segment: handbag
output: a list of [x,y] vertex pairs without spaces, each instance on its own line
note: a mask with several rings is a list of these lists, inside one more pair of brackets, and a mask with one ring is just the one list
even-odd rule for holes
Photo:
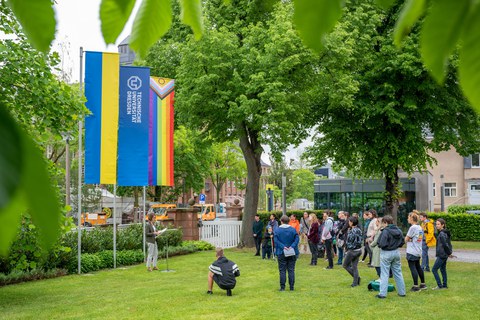
[[285,257],[294,256],[295,254],[295,250],[291,247],[287,248],[285,246],[283,250]]
[[345,243],[345,240],[341,239],[337,239],[337,246],[339,247],[343,247]]

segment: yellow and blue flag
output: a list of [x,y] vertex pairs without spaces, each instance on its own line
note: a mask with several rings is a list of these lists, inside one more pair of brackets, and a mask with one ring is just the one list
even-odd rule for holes
[[86,106],[92,114],[85,118],[85,184],[115,184],[117,176],[117,155],[119,112],[119,53],[86,52],[85,67],[85,95],[87,99]]

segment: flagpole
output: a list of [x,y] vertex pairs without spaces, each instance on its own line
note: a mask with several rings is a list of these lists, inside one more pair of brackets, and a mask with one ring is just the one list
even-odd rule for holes
[[[82,185],[82,151],[83,153],[82,147],[83,119],[83,115],[80,115],[78,126],[78,139],[79,143],[78,154],[78,210],[77,220],[78,218],[77,227],[77,233],[78,237],[77,241],[78,263],[78,274],[81,274],[81,223],[82,201],[81,193]],[[80,47],[80,72],[79,86],[80,94],[83,95],[83,47]]]
[[146,201],[146,188],[144,185],[143,190],[143,211],[141,221],[142,221],[143,231],[143,245],[142,247],[144,258],[145,261],[145,240],[146,242],[145,235],[145,219]]
[[118,185],[114,184],[114,201],[113,220],[113,254],[114,270],[116,267],[116,212],[117,208],[116,204],[117,190],[117,186]]

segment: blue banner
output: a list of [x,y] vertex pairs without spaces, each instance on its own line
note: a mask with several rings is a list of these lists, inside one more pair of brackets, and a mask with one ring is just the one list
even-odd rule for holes
[[148,166],[149,144],[149,86],[150,68],[140,67],[120,66],[120,89],[118,145],[118,186],[148,186]]

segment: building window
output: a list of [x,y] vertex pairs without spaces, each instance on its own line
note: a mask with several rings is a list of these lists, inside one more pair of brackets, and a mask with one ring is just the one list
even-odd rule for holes
[[444,195],[447,197],[455,197],[457,196],[456,183],[445,183],[444,186]]
[[471,155],[472,161],[472,168],[480,168],[480,155],[478,152],[477,154],[473,154]]
[[433,189],[432,187],[433,191],[433,197],[437,196],[436,195],[436,184],[437,183],[433,182]]

